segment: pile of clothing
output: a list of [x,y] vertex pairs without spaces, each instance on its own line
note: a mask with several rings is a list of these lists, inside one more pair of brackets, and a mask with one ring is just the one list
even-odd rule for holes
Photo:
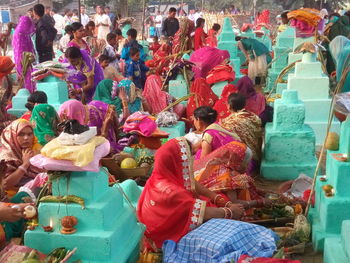
[[53,171],[91,171],[95,172],[99,171],[99,163],[101,159],[109,154],[110,150],[110,143],[103,136],[96,136],[97,132],[96,127],[89,127],[81,124],[75,120],[69,120],[59,125],[64,131],[56,138],[52,140],[43,147],[41,151],[41,154],[37,155],[30,160],[32,164],[40,168]]
[[69,64],[64,63],[60,63],[53,61],[48,61],[39,64],[33,67],[34,70],[31,75],[32,79],[32,81],[38,81],[42,80],[48,76],[51,75],[60,79],[65,79],[65,76],[68,71],[68,68]]

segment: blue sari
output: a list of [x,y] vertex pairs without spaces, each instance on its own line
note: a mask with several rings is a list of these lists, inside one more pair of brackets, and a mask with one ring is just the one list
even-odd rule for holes
[[[349,67],[350,65],[350,40],[347,38],[343,36],[336,36],[331,42],[329,46],[330,47],[330,51],[336,66],[336,73],[337,81],[339,82],[345,69]],[[345,81],[343,88],[341,92],[349,92],[350,90],[350,74],[348,74]]]

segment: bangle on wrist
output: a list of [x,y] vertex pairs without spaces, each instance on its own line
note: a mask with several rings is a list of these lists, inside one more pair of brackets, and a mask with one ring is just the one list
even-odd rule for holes
[[227,201],[229,202],[226,202],[225,207],[228,207],[232,205],[233,203],[231,201]]

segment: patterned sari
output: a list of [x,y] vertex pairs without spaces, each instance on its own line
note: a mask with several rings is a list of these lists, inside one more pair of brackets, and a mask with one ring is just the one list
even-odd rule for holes
[[221,121],[221,125],[226,129],[238,135],[243,143],[244,143],[252,150],[253,154],[253,159],[259,161],[261,157],[262,130],[262,124],[260,118],[255,114],[250,112],[243,109],[243,110],[233,113],[229,116]]
[[169,141],[165,144],[156,152],[154,169],[152,175],[148,180],[139,200],[138,205],[137,213],[139,221],[146,225],[145,236],[153,241],[157,248],[161,248],[165,240],[172,240],[177,242],[185,235],[203,222],[204,214],[207,202],[196,196],[195,185],[192,170],[192,159],[189,145],[185,139],[181,137]]
[[[1,135],[0,144],[0,160],[4,160],[6,165],[6,172],[4,180],[11,174],[17,170],[19,166],[23,165],[22,156],[22,149],[17,139],[18,134],[24,129],[28,127],[33,128],[30,122],[22,119],[19,119],[14,121],[8,126],[4,129]],[[9,189],[5,189],[6,191],[10,190],[12,192],[8,195],[12,195],[17,192],[18,188],[22,186],[31,180],[38,174],[44,171],[43,170],[31,165],[30,165],[25,174],[16,186],[12,187]],[[39,151],[41,147],[38,143],[35,137],[31,148],[35,151]]]
[[30,120],[33,126],[34,134],[38,139],[39,143],[43,146],[56,137],[57,133],[58,116],[55,109],[51,105],[47,104],[39,104],[34,107]]
[[222,92],[221,97],[215,104],[213,108],[218,112],[218,116],[217,119],[220,120],[227,117],[230,113],[228,105],[228,98],[232,93],[236,93],[238,92],[236,87],[232,84],[227,84],[224,88]]

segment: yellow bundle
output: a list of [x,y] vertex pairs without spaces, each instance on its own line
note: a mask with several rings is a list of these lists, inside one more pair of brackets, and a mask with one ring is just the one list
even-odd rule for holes
[[326,144],[325,146],[327,150],[332,150],[334,151],[339,149],[339,136],[338,134],[334,132],[330,132],[328,135],[326,142]]
[[288,18],[290,19],[294,19],[302,21],[307,23],[311,25],[312,26],[317,27],[320,20],[321,20],[320,11],[315,9],[305,8],[301,9],[300,9],[292,11],[288,13]]
[[106,138],[99,136],[95,136],[87,143],[83,145],[63,145],[58,142],[58,138],[53,139],[42,148],[41,153],[45,157],[58,160],[67,160],[72,161],[74,165],[80,167],[84,167],[93,161],[94,157],[94,153],[97,146],[101,145],[106,142]]

